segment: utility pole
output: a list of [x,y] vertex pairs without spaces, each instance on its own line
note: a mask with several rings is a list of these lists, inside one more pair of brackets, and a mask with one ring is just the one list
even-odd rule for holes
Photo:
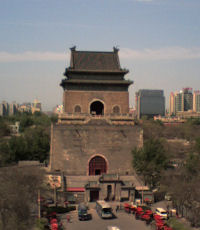
[[56,185],[54,183],[54,201],[56,207],[57,205],[57,196]]
[[40,188],[38,191],[38,217],[40,220],[41,216],[41,203],[40,192]]

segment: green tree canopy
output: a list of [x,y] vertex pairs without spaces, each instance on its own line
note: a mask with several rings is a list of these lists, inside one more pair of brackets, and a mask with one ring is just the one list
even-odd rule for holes
[[10,134],[10,130],[8,125],[1,117],[0,120],[0,137],[6,136]]
[[15,136],[11,137],[8,141],[5,141],[0,144],[0,164],[1,166],[10,164],[11,163],[26,160],[36,160],[42,162],[43,162],[48,159],[50,146],[50,139],[49,135],[44,128],[40,127],[35,127],[37,128],[31,128],[26,130],[25,134],[20,136]]
[[138,174],[140,174],[143,176],[145,183],[147,183],[150,187],[154,187],[159,181],[160,177],[161,179],[161,174],[162,170],[166,169],[168,165],[168,158],[165,151],[162,141],[159,139],[151,139],[146,141],[145,140],[143,148],[139,148],[139,149],[135,148],[132,152],[133,156],[133,166]]

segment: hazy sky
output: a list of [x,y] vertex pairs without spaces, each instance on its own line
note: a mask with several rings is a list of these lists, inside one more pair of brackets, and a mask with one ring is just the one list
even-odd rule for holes
[[112,51],[112,46],[118,46],[120,50],[119,54],[122,67],[131,70],[126,78],[134,81],[134,85],[130,87],[130,102],[133,107],[135,92],[139,89],[163,89],[168,103],[169,93],[187,87],[191,87],[195,90],[200,89],[200,0],[0,0],[0,101],[5,100],[9,102],[15,101],[20,103],[33,101],[36,97],[42,102],[43,110],[51,110],[53,106],[62,103],[62,89],[59,85],[65,69],[69,64],[69,48],[76,44],[78,50],[99,50]]

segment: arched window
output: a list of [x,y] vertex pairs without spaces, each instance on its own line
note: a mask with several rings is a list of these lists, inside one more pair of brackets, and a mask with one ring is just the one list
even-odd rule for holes
[[120,107],[116,105],[116,106],[113,107],[113,113],[116,114],[120,114]]
[[107,166],[106,162],[104,158],[100,156],[96,156],[92,158],[89,163],[89,175],[100,175],[107,172]]
[[95,102],[91,103],[90,108],[90,113],[94,115],[103,115],[104,113],[104,106],[102,102],[98,101],[93,101]]
[[78,105],[76,105],[74,109],[74,112],[77,113],[81,113],[81,107]]

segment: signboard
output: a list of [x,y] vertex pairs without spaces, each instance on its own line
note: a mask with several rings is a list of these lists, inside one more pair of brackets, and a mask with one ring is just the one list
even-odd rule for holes
[[61,176],[57,175],[48,175],[48,182],[52,188],[56,188],[54,187],[59,188],[61,187]]

